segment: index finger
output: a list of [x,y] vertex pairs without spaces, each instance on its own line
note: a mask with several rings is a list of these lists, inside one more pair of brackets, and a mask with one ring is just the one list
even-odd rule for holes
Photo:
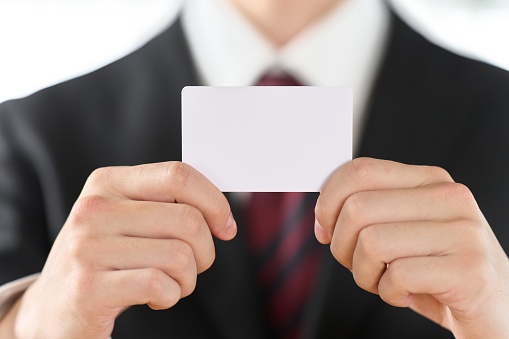
[[330,243],[336,222],[346,199],[354,193],[365,191],[416,187],[441,182],[453,182],[452,177],[440,167],[408,165],[391,161],[368,158],[357,158],[338,168],[333,174],[320,193],[315,209],[316,220],[315,227],[315,233],[318,240],[323,244]]
[[236,231],[236,224],[233,218],[228,201],[222,192],[202,174],[192,167],[182,162],[164,162],[127,167],[114,167],[102,168],[94,171],[87,181],[81,195],[107,195],[113,197],[142,201],[150,201],[168,203],[181,203],[190,205],[198,209],[203,215],[213,235],[223,240],[228,240],[234,238]]

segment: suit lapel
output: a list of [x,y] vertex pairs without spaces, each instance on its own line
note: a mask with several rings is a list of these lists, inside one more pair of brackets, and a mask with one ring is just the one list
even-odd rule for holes
[[[430,43],[410,28],[397,16],[393,15],[391,36],[384,61],[377,78],[371,98],[368,118],[361,144],[359,155],[392,160],[410,164],[422,164],[443,166],[447,168],[450,156],[455,153],[455,149],[462,148],[460,135],[470,130],[469,125],[474,117],[472,98],[459,98],[453,90],[458,87],[454,82],[456,77],[449,61],[450,53]],[[452,112],[463,112],[461,120]]]

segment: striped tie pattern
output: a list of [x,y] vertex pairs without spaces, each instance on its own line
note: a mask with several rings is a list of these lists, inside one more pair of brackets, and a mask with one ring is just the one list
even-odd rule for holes
[[[255,259],[257,284],[260,288],[267,317],[276,337],[283,339],[299,339],[305,330],[302,320],[304,312],[317,276],[321,254],[321,249],[313,234],[314,216],[314,207],[318,194],[308,193],[287,192],[289,193],[253,193],[250,202],[245,210],[246,230],[248,237],[249,245]],[[299,85],[294,79],[285,74],[275,76],[271,75],[264,76],[257,85],[295,86]]]

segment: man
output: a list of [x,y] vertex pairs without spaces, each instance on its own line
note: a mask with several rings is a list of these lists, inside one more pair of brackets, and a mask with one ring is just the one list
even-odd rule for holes
[[[302,319],[302,337],[412,338],[451,337],[433,321],[460,338],[503,338],[509,330],[505,320],[509,307],[509,262],[491,227],[504,245],[509,247],[507,197],[509,163],[506,134],[509,76],[500,70],[453,55],[425,41],[379,3],[371,0],[271,1],[230,0],[229,4],[200,0],[189,3],[181,21],[134,54],[88,76],[51,88],[24,100],[2,104],[0,119],[0,202],[2,238],[2,281],[9,281],[42,270],[1,321],[2,336],[25,338],[106,338],[113,332],[113,337],[242,338],[265,338],[274,334],[266,325],[246,245],[247,233],[235,199],[229,201],[201,173],[175,160],[180,160],[180,90],[184,85],[255,85],[260,77],[287,72],[309,85],[331,85],[314,82],[340,70],[346,75],[335,84],[351,84],[357,96],[355,129],[358,155],[397,161],[360,158],[337,169],[324,187],[316,204],[315,235],[320,243],[329,244],[333,256],[324,255],[313,293]],[[349,78],[353,60],[361,64]],[[363,35],[362,43],[348,38]],[[139,304],[166,311],[154,312]],[[308,62],[312,55],[324,58]],[[236,28],[241,39],[230,33]],[[450,175],[470,188],[454,182]]]

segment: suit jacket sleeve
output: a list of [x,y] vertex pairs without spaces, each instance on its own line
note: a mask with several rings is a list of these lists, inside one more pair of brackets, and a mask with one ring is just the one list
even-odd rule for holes
[[0,285],[18,278],[40,271],[50,248],[47,232],[45,211],[38,176],[33,165],[29,163],[29,152],[37,152],[37,148],[29,151],[27,147],[34,141],[23,127],[15,121],[21,117],[11,110],[13,101],[0,105]]

